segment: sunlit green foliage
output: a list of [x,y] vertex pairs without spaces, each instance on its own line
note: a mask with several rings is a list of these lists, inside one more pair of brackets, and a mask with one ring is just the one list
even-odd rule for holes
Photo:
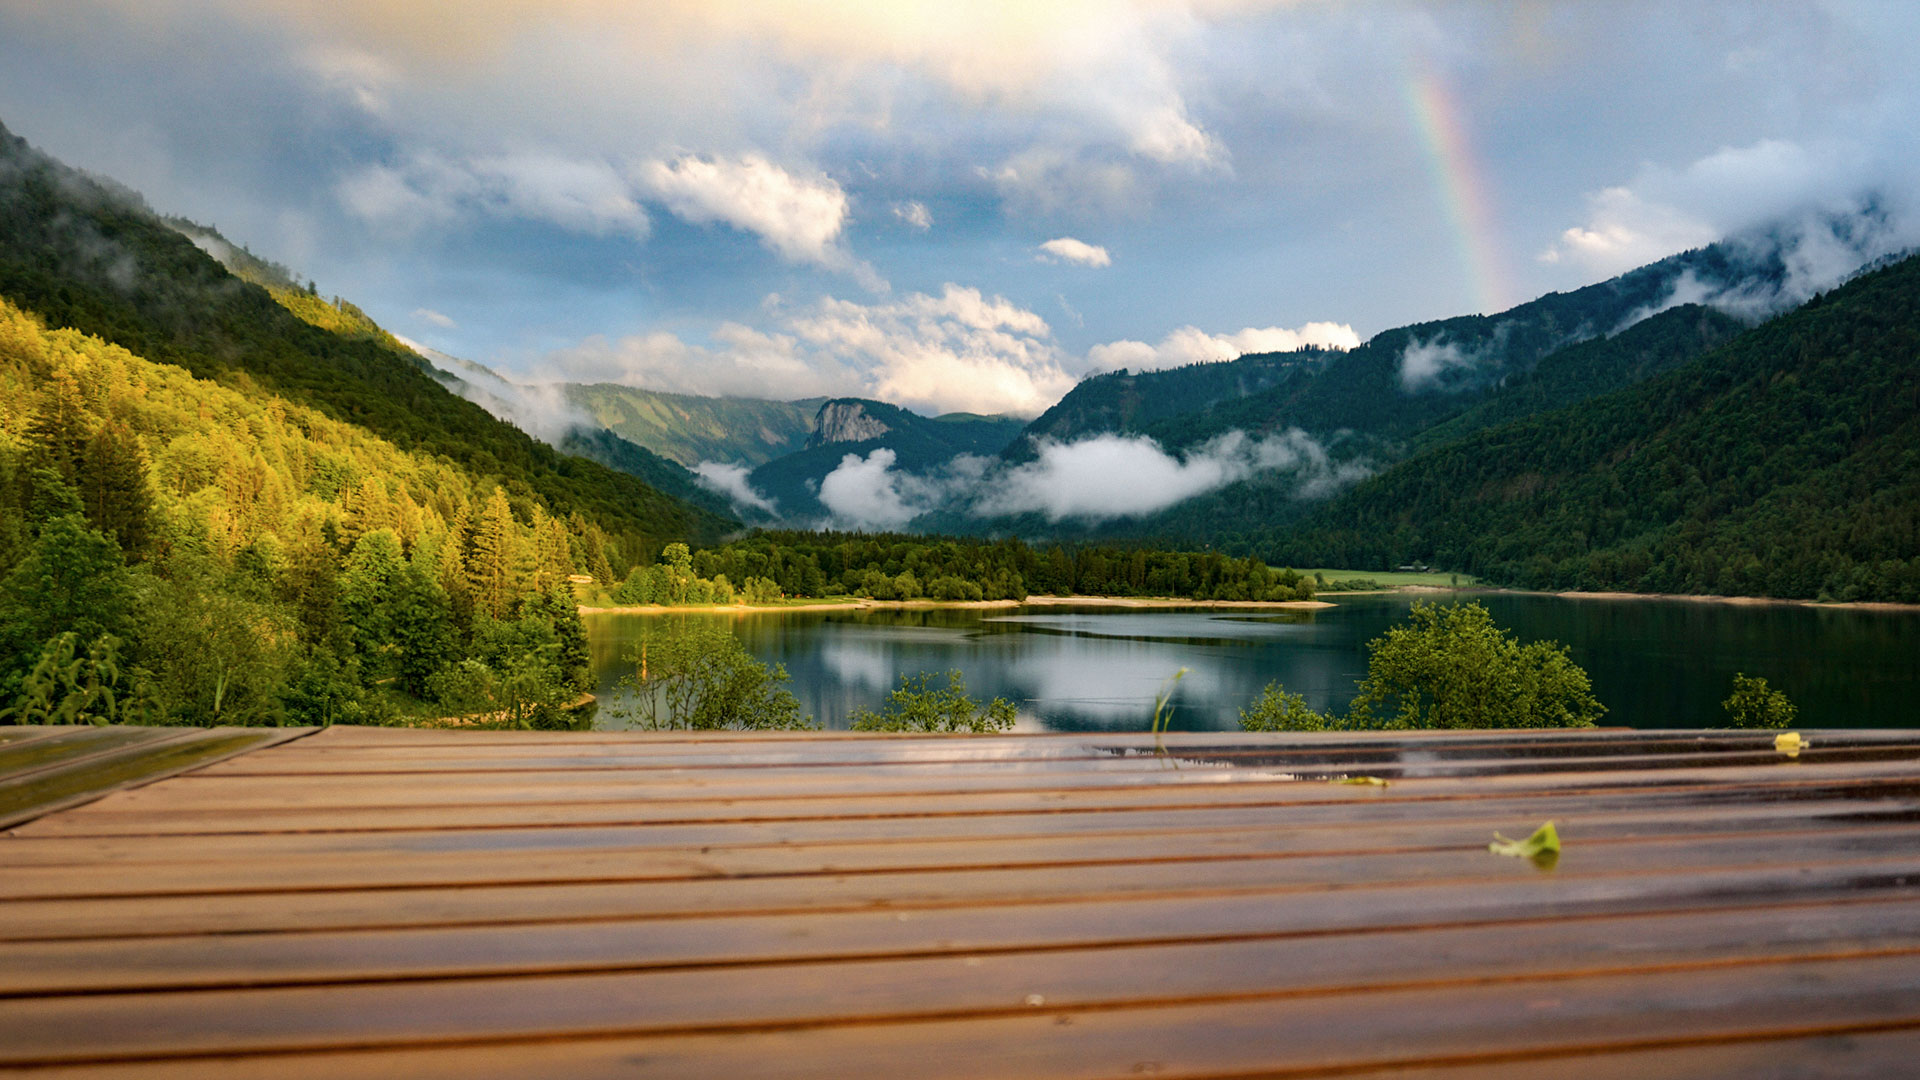
[[861,709],[852,714],[850,728],[856,731],[929,733],[990,733],[1011,730],[1016,720],[1016,708],[1012,702],[996,697],[984,705],[968,696],[963,675],[958,669],[946,672],[947,686],[930,687],[934,674],[901,675],[900,686],[889,694],[884,711]]
[[783,665],[769,667],[753,658],[725,626],[701,621],[692,621],[660,627],[634,647],[627,659],[634,669],[620,680],[622,688],[633,695],[635,703],[630,718],[639,726],[652,729],[811,729],[812,720],[802,716],[797,698],[782,685],[789,679]]
[[1796,718],[1797,708],[1785,693],[1771,688],[1765,678],[1738,673],[1732,679],[1732,694],[1722,703],[1731,727],[1750,729],[1783,729],[1791,726]]
[[1334,718],[1319,713],[1311,709],[1302,695],[1286,691],[1280,683],[1276,681],[1268,684],[1259,699],[1239,712],[1241,729],[1251,731],[1323,731],[1335,726]]

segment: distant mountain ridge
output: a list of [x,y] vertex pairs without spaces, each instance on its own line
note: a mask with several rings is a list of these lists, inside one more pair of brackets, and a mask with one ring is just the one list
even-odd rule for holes
[[815,419],[824,398],[789,401],[675,394],[617,384],[566,384],[565,400],[619,436],[690,468],[707,461],[753,467],[803,448],[814,429]]
[[780,517],[788,521],[820,520],[830,515],[819,499],[820,483],[849,456],[866,457],[881,449],[892,453],[894,468],[911,475],[945,468],[961,455],[986,457],[999,454],[1021,431],[1026,423],[1021,418],[958,413],[929,418],[883,402],[856,398],[832,398],[820,404],[813,434],[804,448],[761,465],[748,476],[752,487],[775,502]]

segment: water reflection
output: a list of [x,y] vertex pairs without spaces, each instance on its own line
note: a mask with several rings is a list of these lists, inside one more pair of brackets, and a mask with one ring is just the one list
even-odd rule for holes
[[[723,620],[757,658],[786,665],[804,711],[837,728],[854,709],[878,707],[902,674],[959,669],[975,695],[1014,699],[1024,730],[1137,731],[1147,727],[1157,689],[1175,669],[1190,669],[1175,694],[1173,728],[1183,730],[1234,729],[1238,711],[1276,678],[1319,710],[1346,708],[1365,669],[1365,643],[1405,616],[1411,596],[1360,596],[1314,612],[1259,613],[1240,610],[1012,609],[775,612],[588,616],[587,625],[603,701],[601,726],[620,726],[614,683],[628,667],[623,657],[645,627],[660,620]],[[1920,726],[1920,615],[1901,612],[1491,594],[1477,597],[1525,640],[1557,638],[1590,673],[1611,725],[1685,728],[1716,723],[1734,671],[1763,675],[1801,705],[1803,727]]]

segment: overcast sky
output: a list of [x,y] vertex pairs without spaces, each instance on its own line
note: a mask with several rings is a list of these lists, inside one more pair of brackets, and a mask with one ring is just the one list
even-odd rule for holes
[[1552,289],[1575,287],[1778,215],[1877,195],[1898,214],[1920,189],[1920,3],[1260,3],[1250,0],[768,1],[751,5],[702,0],[0,0],[0,122],[62,159],[142,190],[157,209],[198,219],[352,300],[405,337],[518,375],[623,381],[659,389],[781,397],[854,392],[929,410],[1038,412],[1090,370],[1163,365],[1312,342],[1350,344],[1396,324],[1505,307]]

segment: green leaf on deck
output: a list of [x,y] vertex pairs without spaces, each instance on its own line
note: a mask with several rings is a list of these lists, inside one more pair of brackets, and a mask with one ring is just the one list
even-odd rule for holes
[[1494,841],[1489,844],[1489,851],[1495,854],[1534,859],[1550,853],[1557,855],[1561,848],[1554,822],[1550,820],[1541,826],[1528,838],[1518,841],[1508,839],[1496,832]]

